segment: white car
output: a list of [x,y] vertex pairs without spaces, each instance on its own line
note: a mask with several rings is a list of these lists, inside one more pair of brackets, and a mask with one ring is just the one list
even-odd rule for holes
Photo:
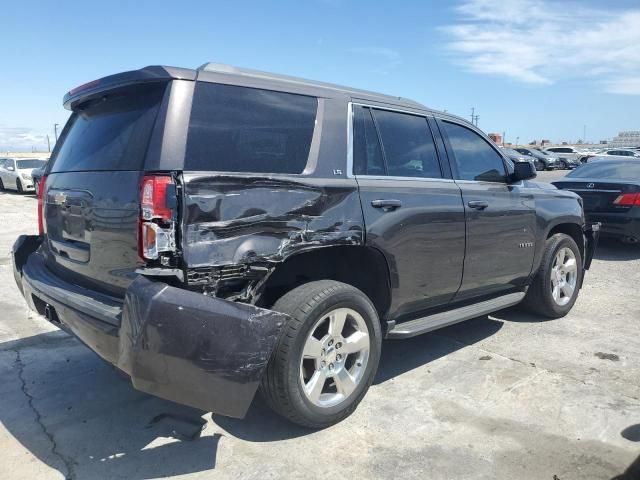
[[640,152],[638,151],[626,149],[610,149],[597,154],[599,156],[605,156],[626,157],[640,157]]
[[2,158],[0,161],[0,190],[13,189],[19,192],[34,191],[34,185],[31,173],[33,169],[42,167],[45,163],[45,160],[35,159],[24,159]]

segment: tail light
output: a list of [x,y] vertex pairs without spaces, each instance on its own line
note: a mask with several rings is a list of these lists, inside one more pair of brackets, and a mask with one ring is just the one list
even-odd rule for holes
[[620,206],[627,206],[640,205],[640,193],[626,193],[621,195],[620,195],[614,200],[613,204]]
[[172,177],[168,175],[148,175],[143,177],[141,188],[141,215],[139,221],[139,234],[138,241],[140,257],[147,260],[157,259],[162,252],[175,252],[176,187]]
[[37,205],[38,227],[38,231],[39,235],[44,235],[44,212],[45,204],[44,197],[45,187],[47,176],[43,175],[37,185]]

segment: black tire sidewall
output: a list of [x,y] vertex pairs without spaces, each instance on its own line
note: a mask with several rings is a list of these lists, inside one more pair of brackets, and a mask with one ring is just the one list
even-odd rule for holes
[[[378,367],[381,349],[381,329],[377,313],[371,303],[363,293],[352,287],[335,293],[315,305],[306,315],[303,326],[298,331],[292,348],[288,356],[285,371],[286,381],[286,389],[291,402],[301,415],[313,423],[333,423],[349,415],[357,406],[364,396],[372,382]],[[316,406],[307,399],[303,392],[300,377],[300,360],[306,340],[311,330],[318,320],[332,310],[339,308],[351,308],[360,314],[363,318],[369,331],[370,340],[370,349],[368,362],[364,376],[349,398],[337,405],[325,408]]]

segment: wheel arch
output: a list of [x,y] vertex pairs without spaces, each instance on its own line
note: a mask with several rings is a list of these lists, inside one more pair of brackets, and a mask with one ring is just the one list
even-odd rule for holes
[[256,305],[269,308],[284,294],[302,284],[317,280],[335,280],[351,285],[360,290],[369,298],[374,305],[381,321],[385,318],[391,303],[391,293],[389,267],[383,254],[375,248],[366,246],[330,246],[294,254],[281,263],[277,265],[262,287],[260,297]]

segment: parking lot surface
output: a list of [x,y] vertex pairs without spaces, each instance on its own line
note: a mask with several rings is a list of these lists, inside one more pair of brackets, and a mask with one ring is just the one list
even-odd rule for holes
[[[563,320],[543,321],[512,308],[406,341],[385,341],[377,380],[354,415],[340,424],[322,431],[310,431],[291,425],[272,413],[258,397],[245,420],[231,419],[187,408],[135,391],[127,381],[84,346],[28,310],[13,281],[9,251],[17,234],[36,232],[36,200],[33,195],[0,193],[0,400],[0,462],[5,478],[108,478],[141,479],[177,476],[181,478],[305,478],[554,479],[604,479],[627,473],[625,478],[640,479],[640,248],[602,241],[575,308]],[[537,179],[545,181],[563,176],[565,172],[542,172]]]

